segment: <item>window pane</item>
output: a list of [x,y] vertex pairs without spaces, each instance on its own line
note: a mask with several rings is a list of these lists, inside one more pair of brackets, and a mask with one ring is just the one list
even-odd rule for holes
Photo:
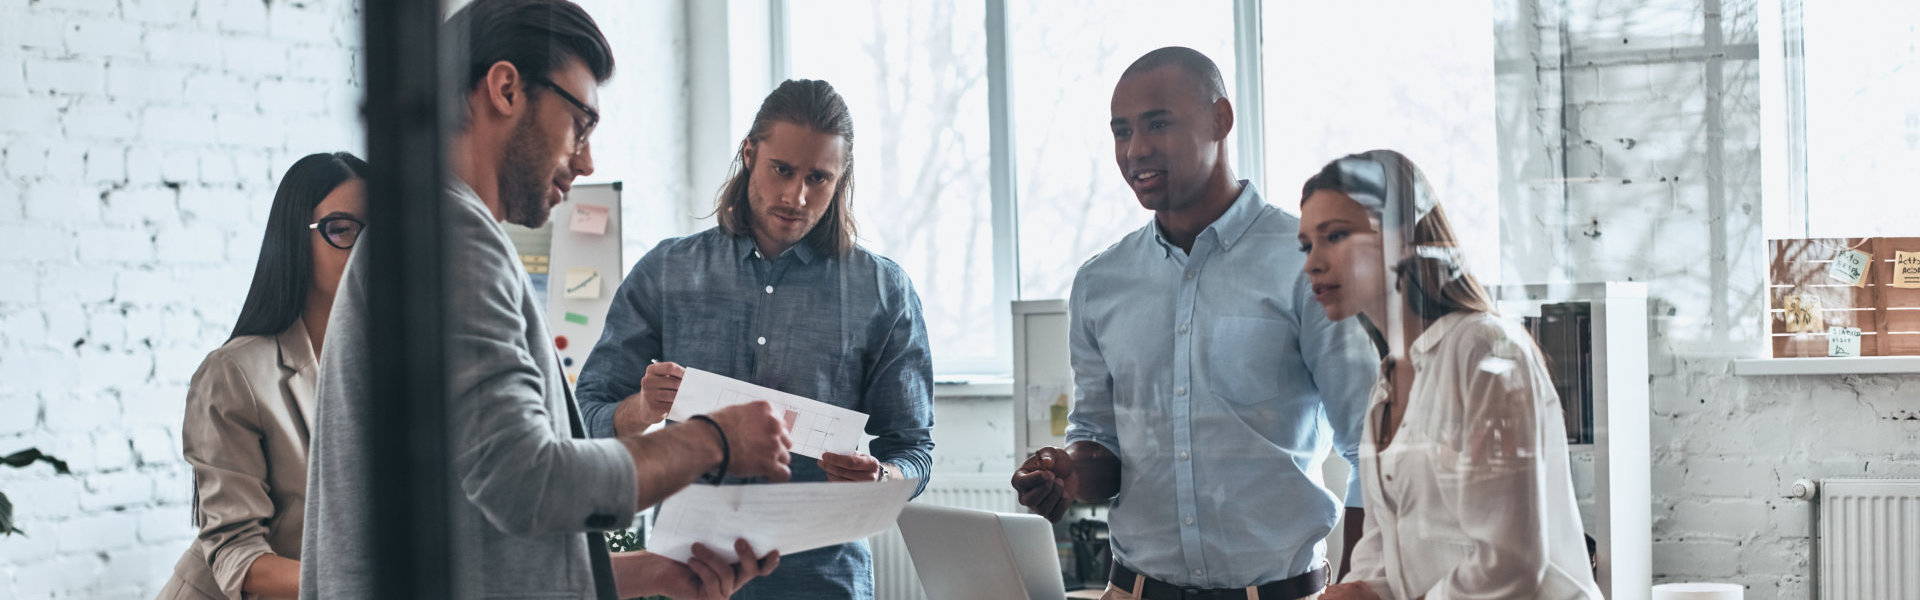
[[[1399,150],[1423,170],[1461,239],[1500,240],[1492,14],[1489,3],[1416,3],[1369,0],[1332,3],[1283,2],[1264,5],[1263,55],[1268,196],[1271,203],[1297,215],[1300,186],[1325,164],[1344,155],[1375,149]],[[1500,273],[1498,245],[1471,244],[1468,265],[1485,282]]]
[[1164,1],[1008,1],[1020,232],[1021,297],[1031,299],[1066,298],[1075,272],[1085,260],[1151,220],[1126,184],[1117,164],[1108,124],[1112,91],[1123,69],[1146,52],[1165,46],[1188,46],[1211,57],[1222,71],[1231,93],[1234,67],[1232,2],[1225,0],[1184,2],[1174,11]]
[[1920,164],[1920,97],[1920,4],[1909,0],[1860,0],[1852,2],[1804,2],[1804,79],[1806,155],[1806,230],[1789,233],[1814,238],[1884,236],[1920,235],[1920,210],[1911,208],[1911,179]]
[[899,263],[911,277],[922,301],[937,369],[943,372],[987,371],[999,349],[994,328],[994,286],[990,216],[984,6],[977,2],[917,2],[796,0],[789,5],[792,76],[824,80],[832,83],[848,103],[855,122],[856,191],[853,205],[862,245]]

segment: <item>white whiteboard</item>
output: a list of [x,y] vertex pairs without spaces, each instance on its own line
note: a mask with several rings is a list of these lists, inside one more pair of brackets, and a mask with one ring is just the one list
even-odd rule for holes
[[[566,201],[555,207],[547,224],[537,230],[503,223],[538,293],[544,293],[545,315],[569,383],[574,383],[588,355],[603,331],[604,319],[623,278],[621,215],[621,182],[585,184],[574,187],[567,196]],[[576,225],[575,218],[598,210],[605,210],[604,220],[588,219]],[[592,272],[592,278],[569,282],[570,271]]]

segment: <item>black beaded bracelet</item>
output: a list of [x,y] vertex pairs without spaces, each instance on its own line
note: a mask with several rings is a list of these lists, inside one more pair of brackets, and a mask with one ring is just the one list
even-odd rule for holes
[[724,480],[730,463],[730,449],[724,429],[713,419],[705,415],[693,415],[688,420],[698,420],[711,425],[718,435],[723,456],[716,474],[711,477],[711,481],[716,482]]

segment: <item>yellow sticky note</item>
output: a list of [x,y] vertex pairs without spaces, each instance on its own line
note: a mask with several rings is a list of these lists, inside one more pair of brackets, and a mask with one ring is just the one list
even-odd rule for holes
[[597,269],[586,267],[569,267],[566,272],[564,298],[569,299],[599,299],[602,283]]
[[1893,266],[1893,275],[1891,286],[1899,288],[1920,288],[1920,252],[1914,252],[1896,251]]

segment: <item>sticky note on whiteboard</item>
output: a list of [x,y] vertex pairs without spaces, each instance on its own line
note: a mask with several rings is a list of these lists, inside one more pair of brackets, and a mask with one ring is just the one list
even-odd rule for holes
[[597,269],[586,267],[569,267],[566,272],[564,298],[569,299],[599,299],[602,282]]
[[1870,254],[1858,250],[1844,249],[1835,255],[1829,269],[1829,277],[1834,280],[1842,282],[1850,286],[1863,286],[1865,281],[1872,258]]
[[608,223],[609,211],[608,207],[581,203],[577,203],[574,207],[570,223],[570,231],[593,235],[604,235]]
[[1896,251],[1893,266],[1893,275],[1891,286],[1898,288],[1920,288],[1920,252],[1914,252]]
[[1831,327],[1828,336],[1829,345],[1828,356],[1833,357],[1855,357],[1860,356],[1861,337],[1862,333],[1859,328],[1851,327]]

